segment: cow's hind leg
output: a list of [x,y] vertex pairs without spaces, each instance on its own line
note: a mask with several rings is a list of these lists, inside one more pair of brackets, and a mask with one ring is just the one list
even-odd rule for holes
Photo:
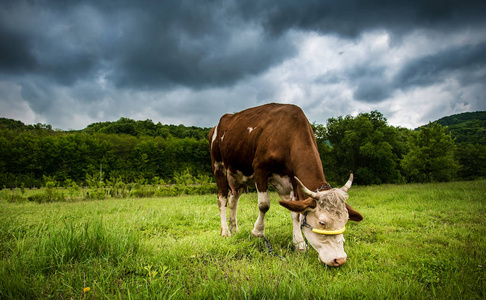
[[270,198],[267,191],[263,192],[258,192],[258,201],[259,215],[254,225],[254,228],[252,232],[252,235],[257,236],[264,236],[265,223],[264,220],[266,212],[269,210],[270,206]]
[[226,220],[227,204],[227,197],[222,195],[218,196],[218,203],[220,212],[221,224],[221,236],[231,236],[231,234],[228,228],[227,219]]
[[232,233],[239,232],[238,226],[237,223],[237,210],[239,198],[241,196],[243,189],[241,188],[236,190],[235,189],[235,194],[231,193],[229,199],[230,219],[229,223],[229,228]]
[[220,213],[221,225],[221,236],[231,236],[228,226],[226,216],[227,212],[228,196],[229,189],[228,188],[228,184],[226,176],[226,170],[224,167],[222,162],[213,162],[214,174],[216,182],[218,189],[218,204]]

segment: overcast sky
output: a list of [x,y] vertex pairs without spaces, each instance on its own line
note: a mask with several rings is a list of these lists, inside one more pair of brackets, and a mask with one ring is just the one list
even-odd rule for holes
[[117,120],[121,117],[172,124],[206,127],[214,126],[222,115],[269,102],[292,103],[301,107],[311,122],[326,124],[328,118],[377,110],[383,113],[390,125],[414,128],[448,115],[464,112],[486,110],[486,1],[446,1],[402,0],[384,1],[306,0],[249,0],[187,1],[179,0],[149,1],[113,0],[47,1],[1,0],[0,5],[0,116],[20,120],[27,124],[46,123],[60,129],[81,129],[94,122]]

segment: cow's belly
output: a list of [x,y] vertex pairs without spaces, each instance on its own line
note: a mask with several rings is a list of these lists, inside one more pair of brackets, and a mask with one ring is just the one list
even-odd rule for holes
[[228,184],[233,193],[237,190],[241,188],[245,188],[248,186],[254,186],[254,176],[253,174],[249,176],[244,175],[242,171],[231,172],[228,170],[227,174],[227,178]]
[[[289,176],[281,175],[277,174],[273,174],[269,177],[268,182],[273,186],[274,186],[281,199],[286,200],[295,200],[294,197],[293,187]],[[228,183],[230,188],[233,192],[241,188],[245,188],[249,186],[255,187],[254,180],[254,175],[246,176],[241,171],[231,172],[228,171],[227,174]]]
[[277,191],[277,192],[282,200],[295,200],[293,188],[291,181],[289,176],[281,175],[277,174],[273,174],[269,179],[269,183],[274,186]]

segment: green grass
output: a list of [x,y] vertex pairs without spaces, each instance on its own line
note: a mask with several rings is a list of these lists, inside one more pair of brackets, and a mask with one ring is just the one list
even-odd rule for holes
[[109,199],[98,201],[58,202],[37,204],[33,202],[11,203],[4,199],[0,200],[0,299],[52,298],[57,299],[209,299],[278,299],[484,299],[486,295],[486,221],[486,180],[479,181],[432,184],[388,185],[365,187],[352,187],[349,203],[366,217],[362,223],[349,223],[345,236],[348,261],[342,268],[328,268],[318,263],[317,254],[312,248],[306,255],[293,251],[290,214],[277,203],[277,194],[271,194],[272,204],[266,220],[266,234],[276,253],[285,260],[269,255],[262,239],[252,237],[250,233],[258,212],[256,194],[244,194],[240,200],[238,220],[241,232],[229,238],[220,237],[219,214],[215,195],[148,198]]

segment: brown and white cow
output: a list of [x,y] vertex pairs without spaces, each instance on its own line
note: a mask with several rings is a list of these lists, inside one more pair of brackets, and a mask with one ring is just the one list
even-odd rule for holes
[[[250,185],[255,186],[258,193],[259,214],[252,231],[253,236],[263,236],[265,226],[264,217],[270,206],[268,191],[269,184],[274,186],[281,199],[280,204],[290,210],[293,224],[293,243],[297,250],[306,251],[302,230],[311,245],[318,252],[320,261],[330,266],[339,266],[345,263],[347,257],[343,247],[344,238],[342,233],[348,220],[361,221],[364,217],[345,203],[352,183],[352,174],[345,186],[340,189],[331,188],[325,179],[313,131],[306,117],[301,109],[294,105],[272,103],[252,108],[233,114],[225,114],[220,120],[219,124],[210,131],[209,137],[212,166],[218,189],[218,199],[221,221],[221,236],[229,236],[238,231],[237,218],[237,207],[240,194]],[[230,210],[229,227],[226,220],[227,206]]]

